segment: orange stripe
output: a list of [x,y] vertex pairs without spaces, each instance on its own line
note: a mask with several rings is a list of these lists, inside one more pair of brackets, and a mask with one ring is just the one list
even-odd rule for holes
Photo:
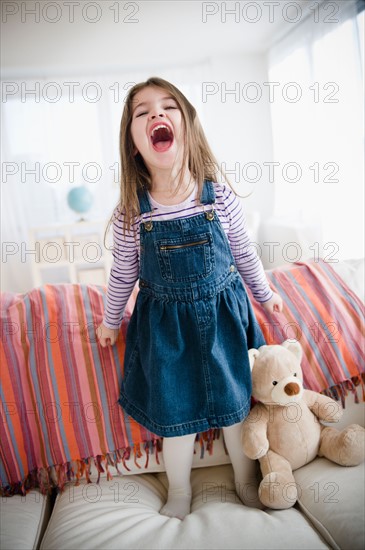
[[[308,383],[312,388],[319,391],[328,386],[328,382],[313,352],[311,345],[301,327],[300,324],[291,311],[286,305],[286,297],[284,294],[284,306],[283,311],[275,316],[275,320],[279,325],[277,331],[283,335],[281,339],[273,335],[270,329],[272,318],[257,304],[253,300],[253,305],[257,318],[262,330],[266,341],[268,345],[281,344],[289,335],[285,333],[285,327],[291,323],[298,327],[301,331],[300,343],[303,351],[304,361],[307,361],[308,368],[303,370]],[[293,285],[292,281],[288,279],[286,273],[275,273],[275,274],[281,286],[287,291],[288,287],[290,288],[290,299],[296,310],[301,310],[304,306],[307,310],[307,305],[303,303],[303,299]],[[270,280],[270,286],[274,292],[280,293],[274,284]],[[311,312],[307,311],[305,316],[308,320],[309,314],[311,317]],[[296,271],[292,270],[292,274],[296,279]],[[316,388],[313,388],[314,384],[316,384]]]
[[[29,351],[30,345],[28,338],[25,331],[26,326],[22,304],[18,303],[16,306],[18,311],[21,329],[21,341],[25,362],[25,372],[28,385],[29,395],[32,405],[34,413],[34,422],[37,430],[39,442],[39,449],[42,461],[42,466],[47,466],[48,462],[46,456],[43,440],[41,422],[39,418],[39,411],[36,402],[30,369]],[[37,317],[32,314],[32,319]]]
[[[286,292],[290,289],[288,298],[291,302],[294,308],[300,315],[300,322],[291,311],[289,307],[285,308],[290,318],[290,322],[295,323],[301,330],[301,344],[304,358],[304,373],[310,387],[314,390],[319,391],[328,386],[328,381],[321,367],[313,350],[311,338],[306,336],[305,331],[301,328],[305,325],[311,335],[311,328],[317,320],[306,301],[298,290],[294,287],[291,279],[284,273],[279,273],[278,279]],[[301,289],[302,287],[300,280],[300,271],[297,269],[292,269],[292,275]],[[323,356],[322,350],[319,355]],[[317,384],[316,388],[313,384]]]
[[[11,421],[18,451],[22,464],[24,472],[28,473],[28,462],[25,450],[25,442],[24,442],[22,426],[19,411],[15,414],[11,416]],[[1,376],[7,400],[15,405],[19,405],[13,391],[12,383],[9,371],[9,366],[7,362],[2,343],[0,343],[1,369]],[[13,446],[12,438],[9,433],[9,447]],[[20,477],[20,474],[17,463],[14,459],[13,463],[16,467]],[[4,427],[6,427],[6,422]]]
[[[312,310],[307,301],[302,295],[302,291],[310,300],[310,304],[318,310],[322,309],[318,306],[320,298],[315,292],[311,286],[313,279],[307,282],[308,273],[306,269],[300,268],[293,269],[291,274],[300,290],[297,290],[293,285],[293,281],[284,274],[278,274],[278,278],[289,294],[288,299],[290,299],[294,307],[300,316],[302,326],[305,325],[311,335],[308,339],[303,331],[301,343],[306,362],[304,366],[306,376],[311,389],[321,391],[330,385],[337,382],[336,378],[339,372],[342,380],[343,375],[342,368],[338,366],[337,358],[333,348],[324,343],[324,338],[326,334],[317,316]],[[332,380],[327,379],[328,376],[323,370],[321,362],[317,358],[313,348],[313,342],[316,347],[325,365]],[[336,368],[335,372],[328,367],[336,363]],[[311,331],[318,331],[319,338],[316,342],[316,332]],[[304,282],[310,286],[307,291]],[[328,318],[322,320],[328,323]]]
[[[69,402],[69,397],[65,375],[65,371],[63,367],[63,360],[58,338],[54,339],[56,340],[49,343],[54,367],[54,373],[57,383],[57,390],[60,401],[59,405],[61,409],[64,430],[68,446],[72,459],[80,458],[80,454],[75,431],[73,428],[73,423],[70,419],[70,412],[69,405],[65,405]],[[46,300],[49,322],[55,323],[59,327],[57,314],[58,308],[55,294],[52,285],[45,285],[44,289]],[[53,426],[57,426],[57,436],[60,450],[65,461],[64,447],[62,440],[58,423],[49,424],[49,429],[52,430]],[[50,390],[53,391],[52,384],[50,380]],[[46,366],[49,373],[49,363]],[[46,357],[48,354],[47,349],[45,351]],[[62,330],[62,338],[65,337]]]
[[[85,364],[87,377],[89,384],[89,388],[93,403],[97,403],[99,411],[101,408],[101,404],[93,375],[94,369],[93,360],[91,356],[89,347],[86,341],[88,338],[81,338],[81,342]],[[73,285],[76,309],[77,309],[77,314],[80,325],[78,326],[87,326],[87,321],[84,315],[84,309],[81,288],[77,285]],[[103,415],[97,415],[95,423],[96,425],[102,454],[108,453],[108,447],[105,438],[105,431],[103,421]]]
[[[311,301],[316,308],[320,315],[320,320],[325,324],[334,323],[338,328],[338,341],[336,343],[341,352],[344,361],[351,376],[359,374],[359,371],[354,362],[352,354],[348,348],[344,338],[341,333],[341,329],[338,325],[337,320],[333,318],[332,313],[328,310],[319,297],[314,294],[309,282],[301,273],[298,273],[298,279],[305,293],[310,297]],[[336,297],[337,292],[336,288],[332,287],[332,294],[330,294],[336,302],[337,296]],[[334,354],[334,351],[330,342],[325,342],[324,340],[323,345],[329,345]],[[326,334],[322,328],[323,338],[326,338]],[[330,281],[326,280],[326,284],[330,286]]]
[[[309,265],[309,269],[312,271],[316,271],[316,275],[320,278],[321,282],[326,288],[331,287],[334,293],[336,293],[337,300],[340,301],[346,312],[351,318],[353,322],[355,327],[359,330],[359,338],[363,334],[364,326],[363,320],[354,309],[352,305],[348,302],[344,294],[341,293],[336,286],[330,279],[327,275],[326,272],[321,269],[319,265],[313,264],[315,265]],[[346,288],[347,291],[351,296],[356,303],[358,300],[354,292],[350,288]],[[333,276],[338,282],[342,287],[343,281],[339,279],[335,271],[333,271]],[[361,309],[364,315],[364,305],[359,303],[359,309]]]

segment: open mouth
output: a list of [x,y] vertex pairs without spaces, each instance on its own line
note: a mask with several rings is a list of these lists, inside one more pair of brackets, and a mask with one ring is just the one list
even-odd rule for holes
[[151,136],[151,140],[154,150],[161,152],[167,151],[172,145],[174,139],[173,134],[169,127],[164,124],[159,125],[154,127]]

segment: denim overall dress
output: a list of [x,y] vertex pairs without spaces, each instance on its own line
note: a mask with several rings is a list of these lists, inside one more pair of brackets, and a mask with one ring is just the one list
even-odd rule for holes
[[[245,418],[249,412],[252,385],[247,349],[265,344],[264,338],[256,320],[241,277],[237,270],[228,240],[214,209],[215,195],[212,182],[205,181],[201,198],[202,212],[189,218],[145,222],[140,224],[140,262],[139,283],[140,289],[128,328],[123,377],[119,403],[130,416],[153,433],[165,437],[180,436],[235,424]],[[140,200],[141,213],[152,212],[147,193],[142,193]]]

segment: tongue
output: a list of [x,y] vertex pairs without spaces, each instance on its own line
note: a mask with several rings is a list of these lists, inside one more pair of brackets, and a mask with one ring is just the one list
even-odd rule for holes
[[153,144],[153,146],[155,150],[160,152],[165,151],[171,146],[172,142],[171,138],[167,141],[160,141],[158,142]]
[[152,141],[154,148],[158,151],[163,151],[169,148],[172,142],[172,137],[170,131],[166,128],[158,128],[154,133]]

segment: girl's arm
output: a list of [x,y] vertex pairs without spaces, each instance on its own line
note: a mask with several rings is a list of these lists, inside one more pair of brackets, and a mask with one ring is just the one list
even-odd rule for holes
[[113,224],[113,261],[108,284],[106,305],[103,322],[98,328],[97,332],[101,345],[113,344],[117,337],[127,302],[132,292],[138,278],[139,268],[139,261],[138,252],[133,225],[130,231],[124,231],[124,216],[122,212]]
[[250,289],[255,299],[259,302],[266,311],[271,312],[282,311],[283,306],[281,297],[270,289],[262,263],[256,252],[255,248],[252,244],[246,228],[246,221],[241,201],[227,186],[224,190],[226,210],[226,214],[229,219],[229,228],[228,237],[237,267],[245,283]]
[[271,313],[276,312],[281,312],[283,309],[283,301],[280,295],[274,292],[272,298],[265,302],[261,303],[261,306],[267,311]]

